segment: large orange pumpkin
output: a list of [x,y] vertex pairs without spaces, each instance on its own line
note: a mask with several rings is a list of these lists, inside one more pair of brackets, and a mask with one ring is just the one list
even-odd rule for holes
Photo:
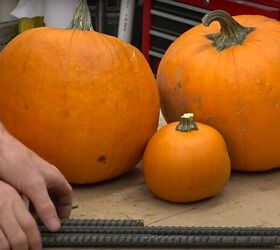
[[93,31],[67,30],[48,28],[39,28],[27,31],[17,37],[4,49],[0,55],[0,119],[13,135],[49,162],[57,166],[71,183],[91,183],[115,177],[125,173],[135,166],[141,158],[147,142],[157,130],[159,111],[159,98],[155,78],[143,55],[134,47],[116,38]]
[[227,182],[230,176],[230,161],[225,142],[221,134],[211,127],[203,124],[194,122],[193,114],[185,114],[180,118],[180,122],[175,122],[167,125],[160,129],[152,138],[147,145],[143,158],[143,171],[146,183],[150,190],[158,197],[165,200],[173,202],[191,202],[211,197],[219,193]]
[[197,120],[218,129],[226,141],[234,170],[259,171],[280,167],[280,150],[279,146],[280,132],[280,22],[266,17],[247,15],[233,17],[222,11],[213,11],[206,15],[203,20],[206,27],[199,25],[186,32],[173,43],[167,51],[159,66],[157,77],[161,98],[162,111],[167,121],[171,122],[177,120],[184,112],[192,112],[196,114]]

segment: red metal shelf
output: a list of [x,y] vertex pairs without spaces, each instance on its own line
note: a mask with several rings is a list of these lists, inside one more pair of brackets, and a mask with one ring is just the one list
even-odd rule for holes
[[[280,20],[280,0],[210,0],[210,4],[205,4],[205,0],[144,0],[143,24],[142,51],[150,64],[154,72],[156,72],[157,67],[162,55],[163,55],[169,44],[171,44],[172,40],[191,27],[201,22],[200,17],[211,10],[220,9],[227,11],[232,15],[240,15],[244,14],[253,15],[262,15],[279,20]],[[177,29],[175,33],[173,29]]]
[[278,0],[269,0],[271,1],[263,0],[255,0],[251,1],[241,0],[213,0],[207,5],[206,6],[203,0],[178,0],[178,2],[180,2],[207,9],[209,10],[222,9],[229,12],[233,15],[247,14],[258,15],[262,15],[277,19],[279,20],[280,18],[280,1]]

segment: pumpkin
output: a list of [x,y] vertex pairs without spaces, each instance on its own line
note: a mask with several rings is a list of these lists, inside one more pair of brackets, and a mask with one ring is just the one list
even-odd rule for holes
[[170,123],[159,130],[152,138],[147,145],[143,158],[143,172],[146,183],[151,192],[161,199],[173,202],[191,202],[211,197],[219,193],[223,188],[230,176],[230,161],[224,139],[218,131],[209,126],[194,121],[193,114],[185,114],[180,118],[180,122]]
[[78,184],[91,183],[109,179],[125,173],[132,169],[141,159],[147,142],[157,130],[159,113],[159,96],[155,78],[147,62],[141,52],[131,45],[111,36],[92,31],[72,29],[59,29],[43,27],[29,30],[19,35],[11,42],[7,46],[0,55],[0,119],[9,131],[13,135],[35,152],[49,162],[55,165],[65,176],[69,182]]
[[197,120],[213,127],[221,133],[226,141],[233,169],[245,171],[265,171],[280,166],[279,140],[280,134],[280,22],[263,16],[245,15],[232,17],[226,12],[218,10],[208,13],[203,19],[203,23],[182,34],[168,49],[159,66],[157,76],[161,100],[161,106],[163,114],[168,123],[175,121],[185,112],[192,112],[196,114]]

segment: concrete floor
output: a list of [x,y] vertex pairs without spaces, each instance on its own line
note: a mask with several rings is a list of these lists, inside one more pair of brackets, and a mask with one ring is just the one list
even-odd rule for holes
[[[72,218],[91,219],[144,219],[146,225],[183,226],[250,226],[273,227],[280,226],[280,194],[279,190],[280,176],[280,170],[276,170],[259,174],[233,173],[228,184],[225,187],[222,193],[213,198],[206,200],[189,204],[173,204],[158,199],[150,193],[144,183],[141,171],[141,164],[130,173],[117,179],[102,183],[80,187],[74,187],[74,203],[80,206],[72,211]],[[161,125],[165,124],[162,119]]]

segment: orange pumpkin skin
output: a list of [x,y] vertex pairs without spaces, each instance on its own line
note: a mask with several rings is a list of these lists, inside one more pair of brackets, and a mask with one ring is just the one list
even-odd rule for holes
[[80,184],[97,182],[118,176],[131,170],[141,158],[146,144],[157,129],[159,113],[159,97],[155,79],[145,58],[136,48],[113,37],[95,32],[53,29],[49,28],[40,28],[27,31],[17,37],[4,49],[0,55],[0,120],[13,135],[45,159],[56,166],[66,177],[69,182]]
[[219,52],[212,46],[212,41],[206,38],[206,35],[217,33],[221,26],[216,22],[207,27],[200,25],[186,32],[171,45],[160,63],[157,76],[161,100],[161,106],[163,114],[167,122],[173,122],[185,112],[192,112],[196,114],[197,120],[215,128],[222,134],[226,141],[233,169],[247,171],[259,171],[268,170],[280,166],[280,153],[279,149],[280,125],[280,23],[275,20],[260,16],[236,16],[235,18],[241,25],[256,27],[246,38],[243,44],[234,46]]
[[214,129],[206,125],[198,123],[198,131],[186,132],[176,131],[177,122],[173,122],[160,129],[152,138],[147,145],[143,158],[143,172],[146,183],[151,192],[161,199],[179,203],[196,201],[213,196],[219,193],[227,182],[230,176],[230,162],[225,143],[221,135]]

